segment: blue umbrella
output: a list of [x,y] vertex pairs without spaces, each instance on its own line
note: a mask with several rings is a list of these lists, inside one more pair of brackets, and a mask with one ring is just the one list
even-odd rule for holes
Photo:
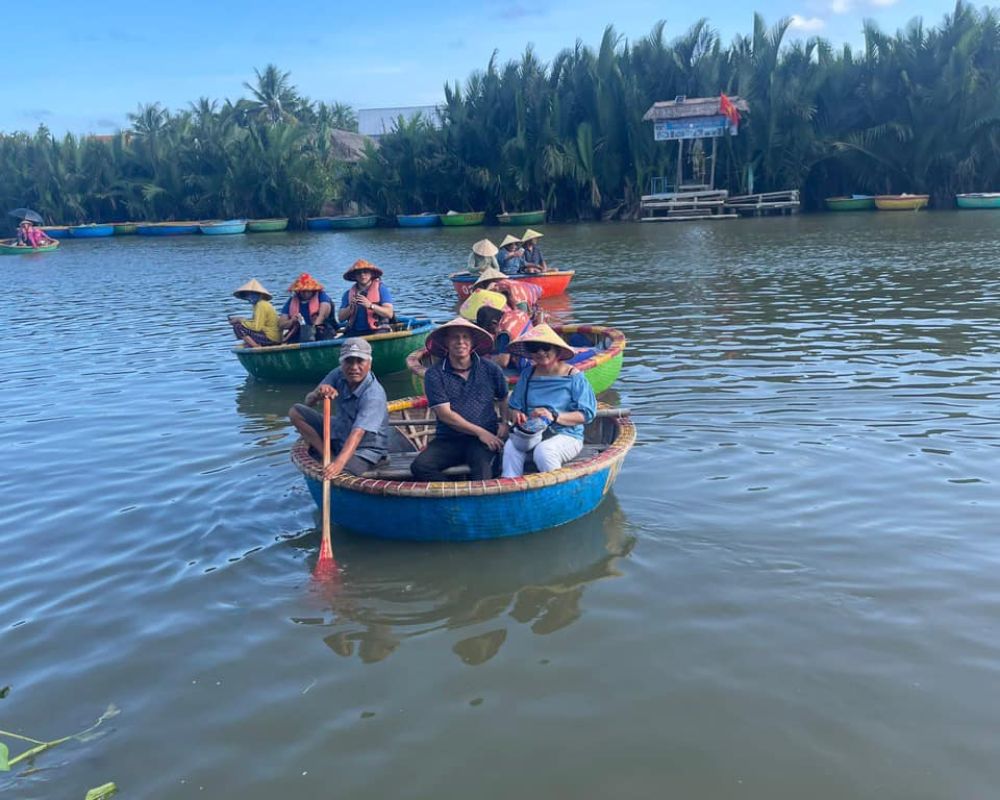
[[23,220],[28,220],[34,223],[43,223],[43,218],[39,213],[29,208],[22,207],[14,209],[8,212],[8,215]]

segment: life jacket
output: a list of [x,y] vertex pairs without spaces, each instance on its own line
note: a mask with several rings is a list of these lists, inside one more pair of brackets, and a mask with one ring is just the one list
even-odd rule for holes
[[[314,321],[319,311],[320,306],[319,293],[317,292],[308,300],[308,309],[310,322]],[[289,307],[289,317],[293,319],[300,313],[301,306],[298,295],[293,293]]]
[[[381,299],[380,288],[380,280],[376,277],[370,283],[365,295],[370,302],[379,304]],[[371,308],[365,308],[367,318],[368,328],[374,330],[389,323],[388,320],[377,316]],[[356,282],[349,291],[349,302],[353,302],[358,294],[358,288]],[[349,323],[349,328],[354,328],[354,318]]]

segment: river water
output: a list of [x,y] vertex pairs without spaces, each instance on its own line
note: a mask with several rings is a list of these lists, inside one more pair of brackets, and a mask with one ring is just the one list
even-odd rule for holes
[[[669,225],[546,226],[543,246],[551,265],[579,269],[568,296],[547,302],[556,317],[618,326],[629,336],[624,369],[610,397],[634,409],[640,437],[603,506],[579,522],[529,538],[455,546],[368,541],[335,528],[333,547],[343,571],[339,587],[311,582],[319,516],[287,454],[293,438],[284,412],[309,386],[268,386],[248,379],[232,353],[226,314],[245,309],[229,292],[256,276],[280,298],[295,274],[306,269],[341,292],[343,270],[359,256],[383,266],[400,310],[448,319],[455,304],[445,273],[462,265],[472,240],[500,229],[377,230],[343,233],[68,241],[57,254],[3,259],[5,336],[0,345],[0,553],[0,689],[0,729],[48,740],[85,728],[111,703],[121,710],[88,741],[67,743],[0,778],[0,797],[81,799],[88,788],[114,780],[127,798],[375,798],[646,797],[788,799],[993,797],[1000,780],[995,749],[1000,681],[1000,430],[999,213],[880,213]],[[385,380],[390,397],[409,393],[406,377]]]

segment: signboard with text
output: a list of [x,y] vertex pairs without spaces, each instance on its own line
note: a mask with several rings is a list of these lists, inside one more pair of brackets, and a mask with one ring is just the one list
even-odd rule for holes
[[686,119],[658,120],[654,122],[654,141],[662,141],[720,137],[726,135],[738,135],[738,126],[732,124],[728,118],[721,114],[716,116],[699,117]]

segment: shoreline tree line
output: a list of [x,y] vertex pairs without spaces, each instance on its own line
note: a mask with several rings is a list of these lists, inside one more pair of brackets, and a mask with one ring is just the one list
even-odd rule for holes
[[270,64],[245,86],[250,96],[222,103],[204,98],[177,112],[149,103],[129,115],[130,127],[109,137],[54,137],[43,125],[34,133],[0,134],[0,197],[8,206],[35,206],[52,223],[288,216],[299,227],[329,204],[352,204],[378,214],[483,210],[491,214],[545,207],[553,220],[633,218],[652,177],[673,175],[677,148],[653,139],[652,125],[641,118],[653,101],[687,97],[740,96],[750,104],[737,136],[722,140],[716,167],[716,186],[734,192],[799,189],[807,208],[820,207],[823,197],[855,193],[928,193],[937,207],[951,207],[954,193],[1000,190],[1000,15],[992,8],[978,9],[960,0],[935,28],[916,18],[892,36],[865,21],[862,46],[836,48],[824,39],[790,40],[788,18],[770,27],[755,14],[752,32],[724,45],[705,19],[669,42],[663,21],[637,42],[626,41],[609,25],[596,49],[578,42],[545,65],[529,46],[520,58],[500,65],[495,55],[463,84],[447,84],[439,120],[399,118],[394,131],[367,145],[359,161],[345,161],[333,143],[333,130],[357,130],[357,117],[350,106],[311,101],[297,93],[289,74]]

